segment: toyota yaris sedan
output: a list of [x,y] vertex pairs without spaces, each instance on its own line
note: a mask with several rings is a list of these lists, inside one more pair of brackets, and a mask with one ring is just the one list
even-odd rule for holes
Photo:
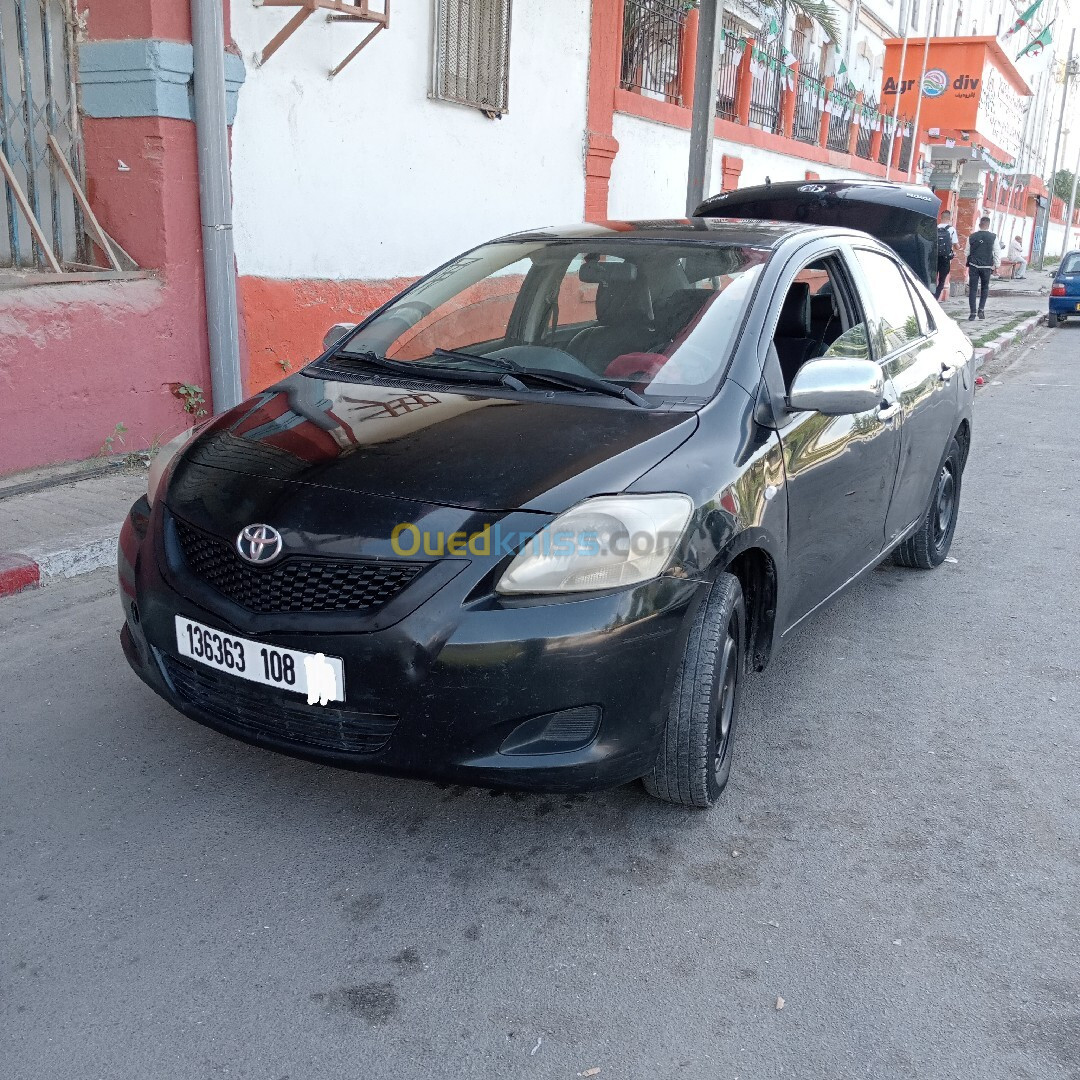
[[710,806],[728,780],[743,683],[800,623],[885,559],[928,570],[943,562],[952,540],[970,437],[974,384],[969,343],[896,250],[863,233],[832,226],[702,217],[676,221],[623,222],[521,233],[473,249],[423,278],[329,347],[317,361],[165,447],[151,469],[148,494],[131,509],[120,542],[124,653],[139,676],[181,713],[229,735],[294,755],[355,769],[505,787],[571,792],[642,780],[652,795],[687,806]]

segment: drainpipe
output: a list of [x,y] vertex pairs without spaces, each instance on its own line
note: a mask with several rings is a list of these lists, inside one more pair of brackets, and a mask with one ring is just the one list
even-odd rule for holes
[[232,227],[231,187],[224,68],[224,29],[222,0],[191,0],[195,117],[203,249],[204,277],[213,412],[220,413],[239,403],[243,397],[239,358],[238,321]]

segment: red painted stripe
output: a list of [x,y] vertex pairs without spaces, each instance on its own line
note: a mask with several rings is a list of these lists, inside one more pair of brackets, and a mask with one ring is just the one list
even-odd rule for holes
[[22,555],[16,554],[0,554],[0,596],[9,595],[38,584],[40,580],[40,571],[37,563]]

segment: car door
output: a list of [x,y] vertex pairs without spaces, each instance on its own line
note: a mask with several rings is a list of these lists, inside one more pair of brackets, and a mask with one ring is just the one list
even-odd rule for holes
[[957,353],[939,335],[929,307],[923,302],[907,273],[892,254],[881,249],[857,246],[853,250],[868,303],[872,343],[887,378],[891,381],[901,415],[900,438],[900,458],[885,527],[885,544],[891,546],[926,510],[938,469],[955,426],[958,404]]
[[[882,404],[866,412],[851,415],[831,416],[809,411],[788,412],[776,422],[784,457],[788,511],[788,587],[782,615],[785,632],[878,557],[884,544],[885,524],[900,451],[900,423],[887,380]],[[838,326],[806,354],[806,360],[818,355],[842,355],[854,358],[872,358],[864,306],[840,252],[834,250],[800,267],[777,292],[779,306],[771,324],[779,331],[792,322],[790,315],[781,318],[790,290],[810,283],[815,297],[833,294]],[[785,399],[798,370],[794,367],[782,368],[777,354],[788,346],[778,332],[774,337],[765,380],[781,380],[780,397]]]

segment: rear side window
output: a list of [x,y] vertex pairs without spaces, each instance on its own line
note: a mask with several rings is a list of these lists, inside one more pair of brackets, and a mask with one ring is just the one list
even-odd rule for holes
[[863,298],[870,308],[868,313],[871,329],[871,336],[881,358],[904,348],[925,335],[906,281],[898,265],[890,258],[880,253],[866,249],[856,249],[855,254],[867,283],[869,294]]
[[1058,272],[1064,275],[1080,274],[1080,253],[1070,253],[1063,261]]

